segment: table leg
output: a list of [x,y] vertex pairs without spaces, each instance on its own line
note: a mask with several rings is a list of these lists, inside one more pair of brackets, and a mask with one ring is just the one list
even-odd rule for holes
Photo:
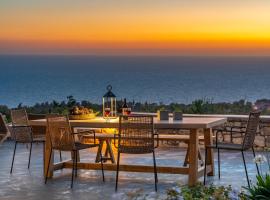
[[186,166],[188,165],[189,161],[189,154],[190,156],[189,149],[189,145],[188,145],[186,154],[183,166],[187,167]]
[[[215,172],[214,171],[214,155],[213,150],[212,148],[208,148],[207,151],[207,159],[205,165],[210,165],[211,171],[207,174],[210,176],[214,176]],[[213,143],[213,139],[212,130],[210,129],[205,129],[204,132],[204,136],[205,146],[208,145],[212,145]]]
[[100,139],[99,140],[99,144],[101,145],[99,145],[97,153],[95,162],[97,163],[100,162],[100,154],[102,154],[103,144],[104,144],[104,140]]
[[98,149],[96,157],[96,161],[95,161],[96,163],[100,162],[100,155],[102,152],[103,146],[105,141],[106,145],[105,155],[103,157],[103,159],[109,160],[113,163],[115,163],[115,159],[111,145],[111,140],[107,139],[105,140],[101,139],[103,140],[100,139],[100,145]]
[[[54,155],[54,151],[51,152],[51,160],[50,157],[51,146],[49,133],[47,130],[46,132],[45,148],[44,155],[44,178],[46,178],[46,175],[48,164],[49,163],[48,176],[49,178],[53,176],[53,169]],[[49,159],[50,160],[50,164],[49,161]]]
[[107,157],[108,157],[109,151],[107,143],[107,139],[106,141],[106,148],[104,156]]
[[198,133],[197,129],[191,129],[190,133],[189,154],[189,178],[188,182],[189,186],[193,186],[197,183],[198,177],[198,145],[199,147]]
[[115,158],[113,152],[111,144],[112,146],[111,141],[112,140],[107,139],[106,141],[108,153],[109,153],[110,157],[112,163],[115,163]]

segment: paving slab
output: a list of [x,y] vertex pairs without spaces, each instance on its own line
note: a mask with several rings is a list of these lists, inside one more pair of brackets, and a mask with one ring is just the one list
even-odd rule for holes
[[[159,174],[158,193],[154,193],[154,175],[150,173],[138,173],[120,172],[119,179],[119,189],[116,194],[114,190],[115,182],[115,172],[105,171],[105,183],[102,182],[101,172],[92,170],[78,170],[78,177],[74,183],[74,188],[70,190],[71,169],[65,169],[55,172],[54,179],[49,179],[47,185],[44,184],[43,173],[43,169],[42,144],[34,144],[33,147],[31,166],[28,171],[27,166],[29,149],[25,145],[20,144],[17,149],[13,172],[12,174],[9,173],[14,145],[13,141],[6,141],[0,147],[0,200],[45,200],[49,199],[62,200],[70,199],[83,200],[89,199],[93,200],[120,199],[134,199],[138,193],[147,194],[151,194],[155,197],[163,195],[167,189],[180,185],[185,185],[187,182],[187,176],[183,175],[179,175]],[[207,179],[208,184],[212,183],[216,185],[231,185],[237,189],[247,185],[241,153],[235,152],[221,151],[221,180],[219,180],[217,175]],[[157,161],[157,165],[170,165],[181,166],[183,163],[186,149],[175,147],[162,147],[157,149],[156,155]],[[131,155],[123,154],[121,163],[147,164],[152,165],[152,155]],[[255,181],[256,170],[255,165],[252,161],[253,157],[251,152],[247,152],[246,155],[247,166],[251,181]],[[94,161],[97,149],[83,150],[81,156],[82,161]],[[64,159],[68,159],[71,155],[68,153],[63,153]],[[59,158],[57,151],[55,154],[56,162]]]

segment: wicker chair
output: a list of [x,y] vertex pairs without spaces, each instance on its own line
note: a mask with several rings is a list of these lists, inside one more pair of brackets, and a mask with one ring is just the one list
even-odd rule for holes
[[32,146],[33,143],[44,143],[45,139],[45,137],[33,137],[33,134],[31,126],[29,126],[27,113],[25,109],[20,109],[16,110],[11,110],[11,114],[12,126],[11,134],[12,138],[15,142],[14,150],[13,155],[11,167],[10,172],[11,174],[13,170],[13,166],[16,152],[17,144],[20,143],[26,144],[30,144],[30,149],[28,163],[28,168],[29,170],[31,160]]
[[9,132],[4,119],[4,117],[0,112],[0,144],[4,141],[7,136]]
[[118,185],[119,166],[120,162],[120,153],[135,154],[143,154],[152,153],[153,155],[154,174],[155,180],[155,189],[157,192],[157,180],[158,182],[155,154],[155,146],[154,142],[155,140],[154,135],[159,136],[154,133],[153,116],[137,116],[139,115],[134,116],[130,116],[120,116],[119,121],[119,134],[115,135],[118,140],[118,147],[117,145],[118,150],[117,169],[116,178],[115,191],[117,191]]
[[[60,114],[56,113],[48,113],[50,114],[46,114],[45,118],[50,117],[55,117],[62,116]],[[59,151],[59,156],[61,163],[62,161],[62,153],[60,149]],[[46,127],[45,130],[47,129]]]
[[[75,134],[82,134],[81,132],[79,133],[73,133],[69,123],[68,117],[66,116],[61,115],[55,116],[49,115],[46,117],[47,121],[47,129],[48,133],[49,133],[51,146],[49,160],[46,172],[45,184],[47,183],[47,179],[49,170],[49,165],[51,161],[52,153],[53,150],[66,151],[72,152],[73,156],[72,157],[73,162],[72,175],[71,184],[71,188],[73,187],[73,183],[74,175],[76,178],[77,174],[77,165],[78,161],[77,154],[78,156],[78,151],[90,148],[98,147],[100,145],[98,144],[84,144],[79,142],[75,142],[75,137],[74,139]],[[103,180],[104,182],[105,178],[104,180],[103,162],[102,155],[100,155],[101,164]]]
[[[217,141],[218,136],[216,135],[216,144],[212,145],[206,146],[205,155],[205,162],[206,164],[207,156],[207,150],[213,148],[218,150],[218,173],[220,179],[220,149],[241,151],[242,155],[243,162],[244,164],[246,177],[248,184],[250,188],[250,184],[247,171],[245,159],[244,152],[250,149],[252,149],[253,155],[255,158],[255,152],[253,147],[255,138],[259,124],[260,120],[260,112],[252,112],[249,114],[249,118],[248,120],[245,135],[242,144],[225,143],[221,142],[223,143]],[[205,185],[206,177],[206,168],[205,166],[204,173],[204,183]],[[258,166],[256,163],[256,166],[258,174],[259,174]],[[220,133],[216,132],[216,134]]]

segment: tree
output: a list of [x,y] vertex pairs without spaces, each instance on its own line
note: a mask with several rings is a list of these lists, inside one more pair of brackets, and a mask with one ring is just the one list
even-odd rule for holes
[[69,96],[67,96],[68,101],[67,104],[68,107],[71,108],[76,105],[77,102],[76,102],[75,98],[71,95]]

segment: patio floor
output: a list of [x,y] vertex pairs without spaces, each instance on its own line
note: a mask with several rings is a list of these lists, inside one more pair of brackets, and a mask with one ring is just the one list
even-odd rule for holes
[[[139,193],[145,194],[152,193],[154,196],[164,194],[167,188],[171,188],[179,184],[183,185],[187,183],[187,176],[181,175],[177,175],[159,174],[158,193],[154,193],[154,178],[153,174],[141,173],[132,173],[120,172],[119,179],[119,189],[117,193],[114,192],[115,180],[115,172],[111,172],[105,171],[105,183],[102,182],[101,171],[96,171],[78,170],[78,177],[74,183],[74,188],[70,189],[71,170],[67,169],[56,171],[53,179],[49,179],[47,185],[44,184],[42,169],[43,169],[42,144],[34,144],[33,147],[32,157],[30,170],[27,169],[28,155],[29,149],[24,145],[20,144],[17,148],[17,152],[14,165],[13,174],[9,174],[14,144],[10,140],[0,146],[0,200],[10,199],[14,200],[51,199],[75,199],[79,200],[90,199],[131,199]],[[247,184],[241,156],[240,152],[231,152],[221,151],[221,180],[218,180],[218,176],[212,177],[208,177],[208,183],[227,185],[231,185],[235,188],[238,189]],[[173,165],[178,166],[183,164],[185,153],[185,148],[162,147],[157,149],[156,155],[157,161],[157,165]],[[152,165],[152,155],[123,155],[121,159],[121,163],[133,163],[140,164],[140,163]],[[249,175],[251,180],[255,181],[256,170],[255,165],[252,161],[253,157],[251,152],[248,152],[246,158]],[[81,152],[81,160],[94,160],[96,149],[86,150]],[[64,152],[63,157],[67,159],[71,155]],[[55,154],[56,160],[59,158],[57,151]]]

